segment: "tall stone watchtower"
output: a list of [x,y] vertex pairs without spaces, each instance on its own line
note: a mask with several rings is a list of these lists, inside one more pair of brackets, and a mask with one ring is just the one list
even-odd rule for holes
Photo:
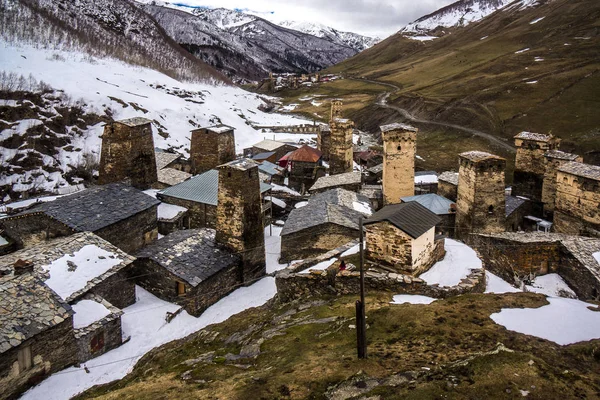
[[329,124],[320,124],[317,134],[317,149],[322,152],[323,160],[328,161],[329,159],[329,155],[331,143],[331,130]]
[[528,132],[522,132],[514,137],[517,150],[516,156],[513,187],[512,194],[515,196],[523,196],[528,198],[532,201],[538,203],[542,203],[542,194],[545,169],[545,162],[544,155],[546,152],[558,149],[561,140],[549,134],[543,134]]
[[352,172],[353,168],[353,145],[352,140],[354,128],[354,122],[347,119],[335,118],[330,121],[330,126],[329,169],[330,175]]
[[240,159],[218,166],[219,176],[217,211],[216,222],[216,241],[233,251],[239,253],[243,261],[242,281],[246,282],[266,274],[263,222],[258,164],[250,159]]
[[340,99],[336,99],[331,101],[331,108],[330,121],[331,121],[337,118],[342,118],[342,109],[343,103]]
[[144,118],[137,117],[108,123],[104,128],[101,152],[98,184],[105,184],[124,181],[139,189],[144,190],[149,188],[158,180],[151,121]]
[[505,222],[506,218],[505,175],[506,159],[489,153],[478,151],[472,151],[459,154],[459,171],[457,195],[456,233],[458,237],[464,239],[468,237],[469,233],[496,233],[505,231]]
[[236,159],[234,128],[226,125],[221,124],[193,130],[191,136],[191,147],[190,151],[191,171],[194,174],[199,174],[215,168],[220,165]]
[[414,195],[414,187],[416,143],[418,129],[408,125],[399,123],[380,126],[382,134],[383,146],[383,173],[382,177],[383,191],[383,200],[384,204],[396,204],[401,202],[400,198]]
[[568,153],[558,150],[552,150],[544,153],[545,163],[545,170],[543,182],[542,192],[543,214],[544,218],[548,218],[552,219],[554,212],[557,188],[557,174],[560,167],[570,162],[583,162],[583,158],[579,155]]

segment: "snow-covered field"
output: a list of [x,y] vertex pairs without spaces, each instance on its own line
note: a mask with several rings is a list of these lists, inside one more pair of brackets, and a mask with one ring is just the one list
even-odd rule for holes
[[430,297],[421,295],[409,295],[405,294],[403,295],[397,295],[393,296],[393,300],[392,300],[391,304],[430,304],[438,299]]
[[250,286],[238,289],[209,308],[198,318],[193,317],[184,311],[169,323],[165,321],[166,312],[175,312],[179,307],[159,299],[140,287],[136,287],[137,302],[123,311],[122,322],[123,336],[131,338],[128,342],[119,347],[85,363],[89,373],[85,372],[84,368],[71,367],[54,374],[24,394],[22,399],[33,400],[65,400],[94,386],[120,379],[130,372],[142,356],[154,348],[171,341],[181,338],[198,331],[211,324],[222,322],[231,316],[249,308],[263,305],[276,294],[274,278],[266,277]]
[[470,274],[472,269],[482,269],[482,264],[475,251],[463,243],[452,239],[445,239],[445,245],[446,254],[443,260],[439,261],[428,271],[419,276],[430,285],[437,284],[450,287],[459,284],[461,279],[465,278]]
[[[287,267],[288,265],[287,263],[283,264],[279,264],[278,260],[280,256],[281,252],[281,239],[280,235],[282,227],[271,225],[271,227],[267,226],[264,230],[265,241],[266,263],[267,274],[275,272]],[[272,236],[271,233],[271,228],[272,230]]]

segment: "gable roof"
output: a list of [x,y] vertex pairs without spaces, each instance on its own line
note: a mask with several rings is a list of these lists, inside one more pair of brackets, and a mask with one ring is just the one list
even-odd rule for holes
[[262,150],[269,151],[273,151],[281,147],[286,145],[287,144],[282,142],[266,139],[253,145],[251,146]]
[[164,151],[155,151],[156,164],[158,172],[159,171],[166,167],[171,163],[175,161],[181,157],[181,155],[176,153],[172,153]]
[[310,187],[309,192],[317,190],[325,189],[331,187],[346,185],[353,185],[360,184],[362,180],[361,173],[359,172],[348,172],[339,174],[325,176],[318,178],[312,187]]
[[508,217],[526,202],[526,200],[522,198],[516,197],[515,196],[505,195],[505,215]]
[[60,197],[53,201],[40,204],[22,213],[15,215],[19,216],[41,212],[77,231],[85,231],[94,232],[131,217],[154,206],[157,206],[160,202],[137,189],[122,183],[113,183],[108,185],[97,186],[69,195]]
[[438,182],[441,181],[447,182],[454,185],[458,185],[458,182],[459,176],[458,172],[450,171],[446,171],[444,172],[438,176]]
[[275,164],[265,160],[258,167],[259,171],[271,176],[274,175],[281,174],[282,172],[282,168]]
[[573,162],[569,162],[563,165],[557,170],[560,172],[566,173],[578,176],[595,180],[600,180],[600,166],[597,166],[583,163]]
[[269,151],[271,152],[262,152],[253,156],[252,159],[255,160],[264,160],[274,155],[276,153],[273,151]]
[[186,172],[171,168],[163,168],[157,172],[158,182],[164,184],[171,186],[181,183],[193,176],[192,174]]
[[410,236],[414,239],[419,237],[441,222],[441,218],[417,202],[412,200],[411,202],[389,205],[384,207],[364,222],[364,225],[385,221],[390,223]]
[[137,257],[151,259],[178,277],[184,280],[194,287],[223,269],[240,263],[241,258],[224,248],[220,248],[215,241],[215,231],[211,229],[193,229],[176,231],[160,239],[138,252]]
[[417,202],[429,210],[437,215],[441,215],[452,214],[451,210],[451,205],[455,203],[448,199],[442,196],[435,194],[431,193],[422,195],[410,196],[401,198],[402,203],[407,203],[413,201]]
[[322,153],[318,150],[314,148],[307,145],[303,145],[303,146],[296,150],[291,153],[287,158],[288,161],[309,162],[315,163],[319,161],[322,157]]

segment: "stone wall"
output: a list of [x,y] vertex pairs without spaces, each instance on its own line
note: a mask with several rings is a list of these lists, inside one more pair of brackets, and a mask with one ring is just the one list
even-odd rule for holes
[[505,169],[506,161],[501,158],[491,158],[479,161],[474,161],[461,156],[460,161],[457,197],[456,234],[458,238],[467,240],[470,233],[486,233],[503,232],[505,228]]
[[123,220],[94,232],[94,233],[127,253],[133,253],[156,240],[158,236],[157,204],[127,219]]
[[557,186],[554,219],[554,228],[555,232],[577,235],[584,235],[600,237],[600,182],[595,180],[558,171],[557,176]]
[[450,200],[456,202],[457,198],[457,190],[458,186],[446,181],[439,180],[437,186],[437,194]]
[[98,182],[102,184],[127,181],[133,186],[142,190],[148,189],[158,180],[151,122],[143,123],[134,126],[117,121],[105,126],[102,138],[102,146]]
[[[77,363],[77,349],[73,333],[73,321],[70,317],[62,322],[24,342],[19,346],[2,353],[0,357],[0,398],[5,399],[15,398],[21,393],[40,382],[49,375]],[[19,349],[30,346],[33,365],[29,370],[19,371],[18,357]]]
[[228,162],[234,160],[236,156],[235,147],[234,133],[233,129],[223,133],[215,132],[208,128],[200,128],[192,131],[191,138],[190,152],[191,172],[194,175],[202,173],[217,167],[217,166]]
[[185,228],[190,229],[209,228],[214,229],[216,226],[216,214],[217,206],[176,198],[162,194],[158,194],[157,197],[162,201],[166,203],[180,206],[188,209],[184,224]]
[[330,251],[359,237],[359,233],[358,229],[354,229],[331,223],[325,223],[318,226],[289,234],[281,237],[281,252],[280,263],[282,263],[314,257],[319,254]]
[[81,296],[70,299],[70,304],[80,300],[88,295],[93,295],[104,299],[114,306],[122,309],[135,303],[136,299],[135,290],[135,281],[131,279],[131,272],[133,269],[133,265],[131,264],[106,278],[98,282],[87,292],[82,292]]
[[414,165],[415,161],[417,132],[398,129],[382,132],[384,157],[382,181],[383,187],[383,198],[384,204],[399,204],[402,197],[413,196],[415,193],[414,175],[415,171]]
[[328,127],[327,129],[320,128],[317,133],[317,148],[322,154],[324,160],[327,161],[329,160],[329,156],[331,144],[331,132]]
[[354,122],[346,120],[335,119],[330,122],[330,137],[329,160],[329,174],[334,175],[353,171],[353,145],[352,141],[354,126]]
[[[276,275],[277,299],[282,302],[288,302],[296,300],[302,300],[314,296],[359,294],[359,271],[340,271],[316,270],[309,273],[292,273],[284,270]],[[437,298],[444,298],[469,293],[484,293],[486,286],[484,269],[473,270],[473,271],[457,285],[452,287],[441,287],[437,285],[427,285],[422,279],[395,273],[365,271],[365,291],[389,291],[395,294],[403,294],[422,295]]]
[[121,316],[123,312],[119,310],[106,301],[96,296],[89,296],[88,299],[99,302],[112,312],[112,313],[88,326],[74,330],[74,334],[77,346],[77,352],[78,362],[81,363],[97,357],[109,351],[118,347],[122,344],[122,339]]
[[0,220],[0,227],[5,230],[5,234],[13,240],[17,248],[29,247],[37,244],[57,237],[68,236],[76,232],[69,227],[43,213],[33,213],[20,216],[11,217]]
[[[545,168],[543,182],[542,192],[543,212],[545,217],[552,218],[554,212],[557,187],[557,176],[558,170],[561,166],[570,161],[565,159],[556,158],[545,156]],[[583,157],[579,157],[575,160],[578,162],[583,162]]]
[[393,269],[397,272],[412,270],[412,238],[387,221],[365,225],[366,250],[365,252],[366,260],[378,264],[382,264]]
[[289,174],[289,187],[301,193],[306,193],[314,184],[318,178],[325,175],[325,168],[318,165],[318,163],[294,161],[292,164]]
[[542,191],[545,171],[544,158],[545,151],[558,149],[559,141],[549,135],[547,141],[530,140],[519,138],[515,138],[515,145],[517,149],[515,163],[515,167],[512,191],[513,196],[523,196],[528,198],[535,202],[542,202]]

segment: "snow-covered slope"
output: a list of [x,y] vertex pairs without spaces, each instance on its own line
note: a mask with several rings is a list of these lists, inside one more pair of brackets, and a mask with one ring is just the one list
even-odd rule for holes
[[380,41],[380,38],[374,38],[351,32],[340,31],[322,24],[312,22],[282,21],[278,25],[291,29],[306,33],[314,36],[327,39],[335,43],[348,46],[359,52],[371,47]]

